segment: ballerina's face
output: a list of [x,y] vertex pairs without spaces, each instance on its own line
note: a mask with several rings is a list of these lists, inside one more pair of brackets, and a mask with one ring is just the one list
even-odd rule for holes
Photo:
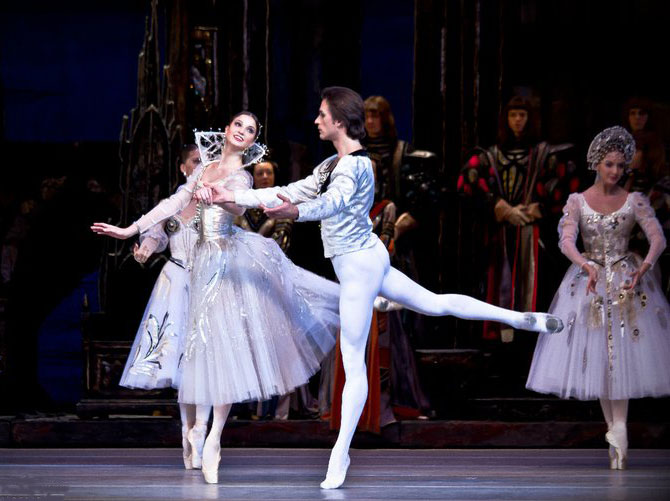
[[225,130],[226,142],[237,149],[244,150],[253,144],[257,136],[257,128],[255,120],[251,116],[242,114],[234,118]]
[[624,155],[617,151],[612,151],[605,156],[597,166],[597,170],[598,174],[605,184],[614,185],[620,180],[624,172],[626,165]]

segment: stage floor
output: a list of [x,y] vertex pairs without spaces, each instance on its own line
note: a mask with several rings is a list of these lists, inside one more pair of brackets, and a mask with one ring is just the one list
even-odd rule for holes
[[629,470],[611,471],[607,469],[607,450],[556,450],[352,450],[352,462],[347,481],[338,491],[321,491],[318,486],[327,466],[328,451],[323,449],[223,449],[218,485],[205,485],[199,470],[184,471],[179,449],[0,449],[0,500],[48,499],[91,500],[131,499],[144,500],[224,499],[228,501],[273,500],[556,500],[670,500],[670,450],[631,450],[629,456]]

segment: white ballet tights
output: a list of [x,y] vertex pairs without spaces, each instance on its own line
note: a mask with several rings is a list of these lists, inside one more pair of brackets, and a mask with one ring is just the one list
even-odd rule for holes
[[199,405],[183,403],[179,402],[179,406],[182,426],[182,428],[192,429],[196,424],[207,426],[212,407],[207,405]]
[[341,326],[340,345],[345,376],[345,382],[342,395],[341,425],[338,437],[331,453],[327,476],[320,486],[327,489],[338,488],[344,480],[349,461],[348,454],[351,441],[367,398],[368,386],[365,363],[365,351],[375,297],[379,295],[422,314],[433,316],[453,315],[463,319],[499,321],[519,328],[524,325],[524,314],[491,305],[464,295],[454,294],[435,294],[424,288],[390,265],[388,252],[380,241],[373,247],[333,257],[332,262],[340,284],[340,322]]
[[230,403],[225,405],[217,405],[213,407],[213,416],[211,428],[204,445],[203,454],[203,464],[210,464],[214,462],[218,462],[217,458],[219,453],[221,437],[223,429],[232,406]]
[[182,428],[187,430],[192,428],[194,426],[196,418],[196,406],[191,404],[179,403],[180,415],[181,418]]

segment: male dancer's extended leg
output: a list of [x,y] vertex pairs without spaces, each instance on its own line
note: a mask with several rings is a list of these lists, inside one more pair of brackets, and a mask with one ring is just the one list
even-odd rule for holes
[[379,259],[373,249],[366,249],[333,258],[333,264],[340,283],[340,322],[341,326],[340,345],[345,376],[345,382],[342,395],[341,422],[338,438],[331,453],[326,478],[320,486],[325,489],[333,489],[339,487],[345,479],[349,462],[349,447],[368,395],[368,386],[365,362],[365,352],[372,315],[372,306],[380,288],[384,274],[388,266],[388,257],[386,262]]
[[348,450],[367,397],[367,379],[364,356],[375,297],[380,294],[384,297],[420,313],[433,316],[452,315],[467,319],[500,321],[518,328],[543,331],[555,331],[563,329],[561,320],[549,315],[522,313],[500,308],[467,296],[452,294],[435,294],[422,287],[394,268],[390,267],[388,252],[379,241],[374,247],[334,257],[332,262],[340,283],[340,312],[341,334],[340,343],[345,374],[345,384],[342,396],[342,417],[339,435],[330,457],[327,476],[320,486],[325,489],[336,489],[344,482],[349,464]]
[[557,317],[541,313],[524,313],[506,309],[491,305],[468,296],[457,294],[436,294],[424,288],[396,269],[391,266],[384,277],[380,295],[419,313],[432,316],[452,315],[464,319],[498,321],[520,329],[542,332],[559,332],[563,327],[562,321]]

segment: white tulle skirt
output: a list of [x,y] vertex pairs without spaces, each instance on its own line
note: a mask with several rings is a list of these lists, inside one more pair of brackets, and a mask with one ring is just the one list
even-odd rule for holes
[[585,295],[588,276],[574,264],[569,268],[556,294],[549,311],[562,318],[566,326],[560,334],[539,334],[526,387],[537,392],[555,394],[563,398],[573,397],[580,400],[658,397],[670,394],[670,307],[661,289],[657,274],[652,270],[644,275],[635,290],[627,290],[622,287],[632,271],[638,268],[642,260],[635,253],[628,256],[612,266],[608,292],[607,273],[600,266],[596,294]]
[[284,254],[274,241],[250,232],[234,229],[232,235],[201,241],[196,246],[192,274],[189,329],[181,363],[182,377],[179,389],[179,402],[194,404],[217,405],[254,400],[265,400],[275,395],[288,393],[305,382],[319,370],[321,361],[334,346],[336,333],[339,326],[339,285],[295,266]]
[[136,389],[153,389],[170,387],[179,388],[179,361],[183,348],[184,334],[188,327],[189,281],[190,277],[188,271],[169,261],[163,268],[155,284],[130,352],[120,382],[121,386]]

